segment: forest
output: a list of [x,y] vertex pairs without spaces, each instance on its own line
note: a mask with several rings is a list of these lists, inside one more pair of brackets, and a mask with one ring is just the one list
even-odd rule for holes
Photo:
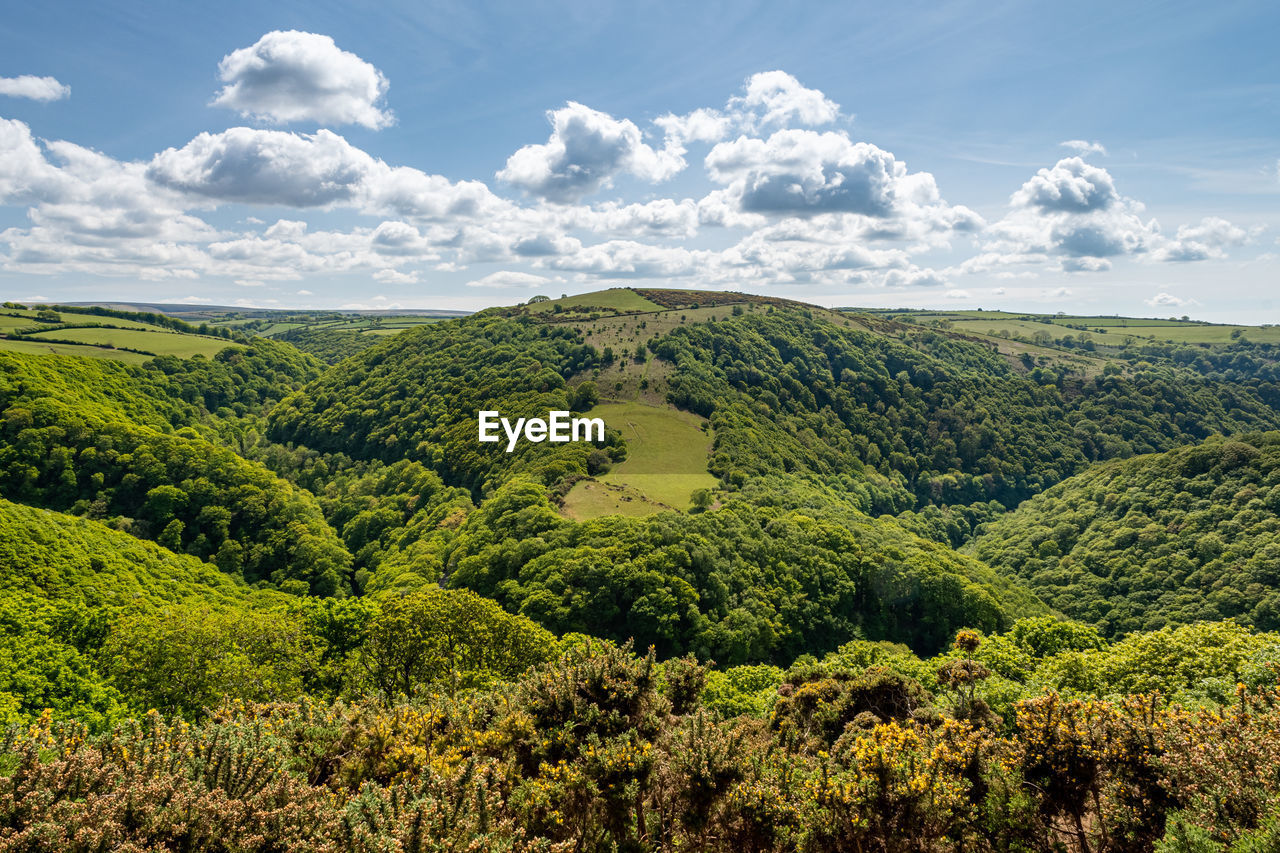
[[[1280,350],[1240,335],[1204,343],[1098,334],[1080,360],[1087,322],[1019,344],[984,319],[845,312],[742,294],[623,289],[410,324],[375,335],[329,316],[262,338],[238,318],[195,324],[117,308],[79,316],[226,342],[214,354],[91,357],[0,350],[0,851],[1162,851],[1264,851],[1280,842]],[[691,471],[663,467],[662,447],[649,446],[630,488],[642,494],[647,478],[710,473],[685,508],[650,501],[629,514],[571,514],[565,499],[576,486],[603,489],[636,450],[636,425],[611,421],[602,441],[505,447],[476,442],[476,411],[489,408],[519,416],[616,404],[615,411],[680,412],[682,426],[709,449]],[[20,321],[37,311],[5,305]]]

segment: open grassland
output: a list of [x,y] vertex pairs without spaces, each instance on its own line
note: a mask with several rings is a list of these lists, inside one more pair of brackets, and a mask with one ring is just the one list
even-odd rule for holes
[[705,469],[712,436],[701,428],[705,420],[696,415],[669,407],[628,402],[599,404],[587,416],[603,418],[609,428],[618,430],[627,442],[628,458],[597,479],[580,481],[565,499],[566,514],[575,518],[589,518],[609,514],[642,515],[665,509],[687,509],[694,490],[715,487],[716,479]]
[[641,296],[629,288],[615,288],[602,291],[567,297],[529,305],[528,309],[532,312],[542,312],[555,311],[557,307],[563,312],[579,312],[590,309],[606,309],[618,312],[639,312],[662,311],[661,306]]
[[77,356],[102,359],[107,359],[136,364],[148,361],[152,356],[143,354],[92,346],[41,342],[33,340],[20,340],[0,338],[0,350],[18,352],[27,354]]
[[224,339],[162,331],[150,331],[139,329],[119,329],[98,327],[87,328],[55,329],[35,335],[35,339],[46,337],[61,341],[71,341],[99,347],[127,348],[162,355],[171,355],[183,358],[199,355],[211,357],[229,346],[235,346]]
[[[58,312],[58,323],[77,325],[109,326],[128,329],[160,329],[160,327],[128,319],[67,312]],[[0,313],[0,334],[21,330],[31,330],[52,327],[54,323],[36,321],[36,311],[27,311],[15,309],[6,309]]]
[[1148,340],[1195,344],[1229,344],[1241,335],[1251,342],[1280,343],[1280,326],[1252,326],[1208,323],[1170,319],[1083,316],[1079,315],[1032,315],[993,311],[954,311],[950,312],[906,312],[891,316],[927,325],[937,322],[949,325],[951,329],[968,334],[999,336],[1002,332],[1031,338],[1040,331],[1059,339],[1070,333],[1077,338],[1087,337],[1099,345],[1120,346],[1127,342]]

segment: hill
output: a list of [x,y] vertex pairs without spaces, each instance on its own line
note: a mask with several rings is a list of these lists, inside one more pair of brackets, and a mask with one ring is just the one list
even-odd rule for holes
[[1073,618],[1098,625],[1106,635],[1228,618],[1268,631],[1280,625],[1280,432],[1214,437],[1198,445],[1101,465],[1047,490],[991,524],[964,550],[1003,572],[1022,579],[1049,604]]
[[275,401],[292,383],[315,374],[314,367],[295,350],[268,343],[220,353],[218,361],[157,359],[140,368],[108,361],[0,353],[0,497],[104,520],[141,538],[155,540],[174,551],[214,560],[225,570],[247,579],[333,594],[349,588],[350,555],[325,520],[314,497],[223,445],[218,432],[231,428],[237,411],[245,414]]
[[0,624],[0,662],[0,723],[36,718],[44,708],[54,709],[56,717],[79,719],[97,728],[126,712],[127,699],[116,690],[95,654],[109,624],[121,614],[180,605],[216,610],[233,610],[250,606],[254,593],[209,565],[107,528],[101,523],[18,505],[0,498]]
[[198,327],[159,313],[133,310],[134,306],[45,306],[29,308],[16,303],[7,303],[0,311],[0,351],[106,358],[137,364],[156,356],[173,356],[187,358],[198,355],[210,357],[245,340],[228,329],[211,328],[206,323]]

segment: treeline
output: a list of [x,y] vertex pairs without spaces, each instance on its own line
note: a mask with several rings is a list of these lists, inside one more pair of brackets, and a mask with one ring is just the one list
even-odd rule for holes
[[1067,480],[989,525],[968,550],[980,559],[1007,574],[1020,577],[1051,606],[1077,619],[1099,625],[1108,635],[1204,620],[1234,619],[1263,630],[1280,629],[1280,432],[1217,437],[1196,446],[1104,465]]

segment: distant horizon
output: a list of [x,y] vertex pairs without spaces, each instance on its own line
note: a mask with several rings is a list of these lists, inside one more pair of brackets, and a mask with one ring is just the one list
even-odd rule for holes
[[[172,302],[151,302],[109,298],[96,300],[67,301],[49,300],[6,300],[33,307],[61,305],[73,307],[111,306],[116,305],[139,309],[171,309],[160,313],[178,313],[175,309],[185,309],[190,312],[236,312],[245,311],[334,313],[379,316],[415,315],[419,312],[462,318],[493,308],[512,308],[527,304],[530,300],[497,303],[473,310],[443,308],[428,306],[410,306],[394,308],[362,308],[257,306]],[[907,306],[829,305],[770,294],[742,294],[748,296],[763,296],[781,298],[834,311],[904,313],[1003,313],[1016,315],[1061,316],[1083,319],[1128,319],[1189,322],[1210,325],[1264,327],[1276,324],[1266,322],[1255,323],[1209,320],[1189,314],[1091,314],[1061,311],[1025,311],[983,306]],[[702,291],[710,293],[739,292],[692,288],[654,288],[641,289],[661,290]],[[609,289],[604,287],[598,291],[587,291],[562,297],[548,296],[553,301],[559,298],[578,296]]]
[[1280,7],[1260,0],[1073,5],[956,3],[742,4],[719,9],[660,1],[644,9],[568,1],[413,4],[396,0],[370,9],[324,8],[291,0],[265,7],[234,0],[213,9],[118,0],[89,7],[55,0],[11,9],[0,37],[0,296],[21,301],[201,302],[298,310],[477,309],[543,294],[574,294],[627,284],[733,290],[829,305],[982,307],[1033,313],[1193,315],[1214,322],[1280,323],[1280,53],[1274,50]]

